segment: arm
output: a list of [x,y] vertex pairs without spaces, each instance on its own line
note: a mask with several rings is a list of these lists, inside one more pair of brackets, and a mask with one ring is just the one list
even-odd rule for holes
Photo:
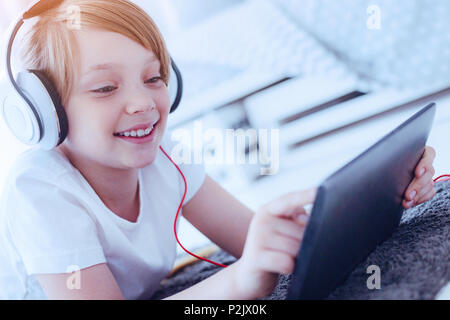
[[[232,299],[257,299],[268,295],[275,287],[278,279],[279,273],[288,274],[293,270],[295,260],[301,241],[306,224],[307,217],[302,205],[314,202],[315,192],[303,191],[289,194],[275,200],[260,208],[251,221],[250,225],[240,229],[241,231],[247,229],[245,241],[230,241],[242,255],[235,263],[193,286],[168,298],[169,299],[215,299],[219,300]],[[120,299],[124,298],[112,274],[106,264],[100,264],[81,270],[79,275],[80,283],[80,289],[69,289],[67,285],[74,274],[64,274],[36,275],[43,289],[49,299]],[[227,230],[220,226],[219,232],[224,240]],[[240,208],[240,204],[236,202],[231,204]],[[234,234],[230,232],[229,237],[233,238]],[[207,190],[203,191],[203,195],[208,194]],[[242,242],[246,243],[242,251]]]
[[235,284],[235,275],[236,271],[239,267],[239,259],[238,261],[224,269],[220,270],[213,275],[189,288],[169,297],[165,298],[165,300],[240,300],[249,299],[251,297],[240,295]]
[[[53,300],[120,300],[124,299],[123,295],[108,266],[104,263],[80,270],[78,275],[76,275],[77,279],[74,279],[75,274],[40,274],[36,275],[42,288],[48,299]],[[67,285],[73,280],[77,281],[79,280],[80,287],[78,288],[69,289],[72,287]]]
[[183,216],[195,227],[213,242],[221,248],[234,256],[238,259],[242,254],[249,226],[254,214],[250,209],[245,206],[225,190],[210,177],[206,175],[205,181],[199,190],[191,200],[183,206]]
[[[118,285],[106,264],[101,264],[80,270],[78,277],[80,281],[80,289],[69,289],[67,284],[72,282],[74,274],[42,274],[36,275],[42,288],[48,299],[53,300],[121,300],[125,299]],[[237,262],[225,269],[218,272],[212,276],[196,285],[181,292],[167,298],[172,300],[183,299],[214,299],[221,300],[246,298],[237,296],[233,288],[234,270],[237,266]]]
[[[242,204],[208,176],[206,176],[204,183],[196,194],[183,208],[183,216],[210,239],[226,251],[238,258],[242,253],[253,212]],[[42,274],[37,277],[44,291],[49,299],[124,299],[123,295],[109,268],[106,264],[100,264],[80,270],[79,278],[81,282],[81,289],[68,289],[67,283],[74,274]],[[237,262],[198,284],[168,299],[212,299],[238,299],[241,297],[233,296],[233,271],[237,266]]]
[[166,299],[202,299],[229,300],[257,299],[266,296],[272,292],[276,285],[280,273],[287,274],[292,273],[295,263],[295,258],[298,252],[308,218],[303,206],[314,201],[316,189],[291,193],[270,202],[260,208],[253,218],[249,227],[247,237],[242,255],[236,262],[199,283]]

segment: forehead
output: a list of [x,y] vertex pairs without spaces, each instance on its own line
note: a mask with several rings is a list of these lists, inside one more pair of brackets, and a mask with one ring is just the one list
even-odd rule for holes
[[93,29],[84,29],[76,32],[75,36],[78,44],[81,75],[100,70],[105,70],[113,68],[142,68],[143,65],[153,65],[159,67],[159,61],[154,53],[131,39],[121,34],[108,31]]

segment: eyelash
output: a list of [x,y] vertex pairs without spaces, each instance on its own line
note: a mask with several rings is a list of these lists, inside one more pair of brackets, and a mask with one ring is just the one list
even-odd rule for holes
[[[94,90],[91,90],[92,92],[97,93],[109,93],[117,89],[116,87],[112,86],[108,86]],[[155,83],[160,80],[162,80],[162,77],[158,76],[160,77],[154,77],[149,79],[144,82],[146,83]],[[158,81],[150,82],[153,80],[157,79],[156,80]],[[107,90],[107,89],[111,89],[112,90]]]

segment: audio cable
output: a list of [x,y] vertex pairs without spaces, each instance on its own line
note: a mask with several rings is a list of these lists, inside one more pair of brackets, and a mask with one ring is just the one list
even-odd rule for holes
[[[165,155],[174,165],[181,175],[183,179],[185,188],[184,189],[184,194],[181,201],[176,213],[174,225],[174,231],[175,237],[177,242],[184,251],[192,256],[196,258],[224,268],[227,267],[226,265],[201,257],[191,252],[184,247],[180,242],[178,238],[177,231],[177,223],[178,217],[185,199],[187,191],[187,184],[186,179],[179,167],[171,158],[165,151],[162,147],[161,145],[160,148],[161,150]],[[450,176],[449,174],[445,174],[437,177],[438,178],[433,179],[434,182],[438,182],[450,180]],[[441,181],[442,178],[446,178],[442,180]]]
[[180,242],[178,238],[177,231],[177,223],[178,217],[186,196],[187,190],[187,184],[186,179],[184,175],[178,166],[165,151],[160,145],[160,147],[161,151],[165,154],[168,159],[172,162],[177,169],[181,175],[183,179],[185,188],[184,189],[184,194],[181,201],[176,214],[174,225],[174,231],[175,237],[177,242],[184,251],[198,259],[208,262],[217,266],[223,267],[223,268],[227,267],[226,265],[201,257],[187,250]]

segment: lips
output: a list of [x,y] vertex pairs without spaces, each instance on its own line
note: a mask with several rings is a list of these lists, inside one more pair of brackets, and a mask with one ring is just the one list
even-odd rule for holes
[[[159,120],[158,122],[154,124],[152,131],[148,134],[143,136],[135,136],[119,135],[115,135],[115,138],[124,141],[128,143],[139,145],[143,145],[148,143],[152,143],[158,137],[158,133],[157,133],[159,126]],[[141,131],[142,129],[138,130]]]
[[140,130],[144,130],[151,127],[156,125],[158,123],[159,119],[158,120],[142,124],[137,125],[129,128],[125,130],[114,133],[114,136],[116,136],[124,133],[127,132]]

